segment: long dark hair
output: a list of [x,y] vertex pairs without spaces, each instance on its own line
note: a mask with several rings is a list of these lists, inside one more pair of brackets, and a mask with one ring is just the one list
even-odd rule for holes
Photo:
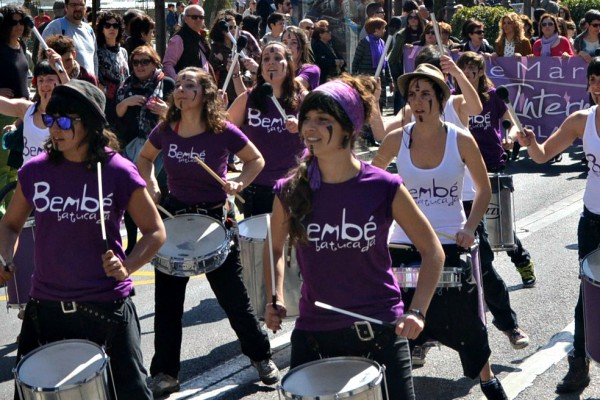
[[[480,54],[471,51],[463,52],[456,62],[457,66],[462,70],[470,64],[477,66],[481,70],[483,71],[483,75],[479,79],[478,84],[476,89],[480,99],[484,105],[489,99],[489,90],[495,86],[486,73],[486,65],[485,58]],[[461,94],[460,85],[455,84],[455,90],[457,94]]]
[[[113,153],[119,151],[119,144],[116,135],[107,129],[105,129],[105,122],[84,103],[78,101],[74,101],[74,98],[63,93],[53,93],[51,98],[46,108],[46,113],[50,115],[63,115],[74,114],[79,116],[87,134],[81,144],[88,143],[88,148],[86,158],[86,167],[90,170],[95,170],[98,161],[103,162]],[[65,159],[61,151],[54,149],[51,137],[44,142],[44,148],[48,155],[51,162],[58,163]],[[110,153],[106,151],[105,147],[109,147],[112,151]]]
[[[284,202],[288,207],[289,217],[289,234],[291,243],[306,242],[307,238],[306,231],[303,220],[312,213],[312,192],[309,182],[308,171],[315,158],[311,153],[307,152],[296,168],[291,171],[282,189],[282,195]],[[353,134],[356,128],[343,108],[329,95],[320,91],[311,91],[303,101],[299,112],[299,127],[301,132],[303,123],[308,112],[315,110],[331,115],[341,126],[343,130],[347,135],[341,144],[344,148],[354,146],[357,135]],[[343,73],[338,79],[353,87],[359,94],[363,101],[365,121],[368,121],[371,113],[375,82],[372,77],[364,76],[354,77]]]
[[[299,105],[299,101],[298,97],[301,90],[300,84],[295,79],[295,64],[292,57],[291,51],[281,42],[269,42],[262,52],[263,55],[267,52],[267,48],[273,46],[278,46],[282,48],[288,65],[286,78],[282,83],[282,90],[281,92],[283,96],[281,103],[284,108],[297,109]],[[256,84],[250,93],[250,99],[256,108],[262,112],[266,112],[266,104],[267,106],[266,96],[262,88],[265,81],[262,75],[262,54],[261,56],[261,61],[259,64],[257,72],[257,80]]]
[[[13,5],[7,5],[0,8],[0,12],[4,18],[4,22],[0,26],[0,41],[4,43],[8,43],[11,33],[13,26],[8,22],[12,20],[13,15],[18,14],[24,19],[29,15],[26,12],[22,7]],[[28,36],[31,32],[31,28],[25,24],[23,33],[21,37],[23,38]]]

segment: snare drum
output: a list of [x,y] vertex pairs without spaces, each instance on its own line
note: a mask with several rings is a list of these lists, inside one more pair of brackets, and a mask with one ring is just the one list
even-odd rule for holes
[[10,308],[23,310],[28,300],[31,287],[31,280],[34,269],[34,248],[35,236],[34,231],[35,225],[35,221],[32,216],[26,222],[19,236],[19,244],[14,255],[14,263],[17,269],[14,277],[7,282],[7,291],[8,295],[7,308]]
[[[267,234],[267,228],[266,213],[245,219],[238,223],[240,257],[243,268],[243,280],[248,292],[251,303],[259,318],[263,319],[266,303],[266,291],[263,264],[263,250]],[[299,304],[302,280],[294,249],[286,243],[284,249],[286,267],[284,283],[284,297],[288,318],[296,318],[299,314]]]
[[160,271],[171,276],[187,277],[213,271],[222,265],[230,252],[231,235],[221,222],[208,216],[196,214],[182,214],[163,220],[166,229],[167,239],[151,263]]
[[108,357],[102,348],[93,342],[82,340],[73,339],[55,342],[45,345],[34,350],[21,359],[14,371],[17,389],[21,400],[61,400],[94,399],[100,400],[109,398],[109,389],[107,373]]
[[600,332],[600,315],[597,308],[600,303],[600,250],[595,250],[589,254],[583,259],[581,267],[583,296],[584,324],[586,351],[589,358],[600,363],[600,341],[598,338],[598,332]]
[[515,223],[513,195],[514,189],[512,175],[502,174],[489,174],[489,176],[492,192],[491,198],[485,216],[486,223],[489,240],[492,250],[497,252],[514,250],[516,246],[514,238],[514,231]]
[[[421,261],[414,262],[401,263],[399,266],[393,266],[392,268],[398,282],[400,288],[416,288],[419,276]],[[459,267],[444,266],[437,285],[438,288],[458,288],[462,286],[462,278],[463,270]],[[408,245],[390,243],[388,248],[396,248],[411,252],[417,252],[412,246]]]
[[302,400],[326,400],[343,399],[370,400],[382,400],[383,398],[381,386],[384,374],[383,369],[378,363],[372,360],[356,357],[334,357],[320,360],[301,365],[289,371],[282,381],[279,390],[285,399]]

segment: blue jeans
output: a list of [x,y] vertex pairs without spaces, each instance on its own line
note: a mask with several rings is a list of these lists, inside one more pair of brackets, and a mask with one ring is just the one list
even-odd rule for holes
[[[590,253],[598,248],[600,244],[600,215],[594,214],[585,208],[581,215],[578,226],[578,255],[580,261]],[[580,284],[579,294],[574,317],[575,322],[574,337],[574,348],[573,355],[576,357],[582,357],[586,356],[585,347],[584,320],[582,292],[582,288]]]

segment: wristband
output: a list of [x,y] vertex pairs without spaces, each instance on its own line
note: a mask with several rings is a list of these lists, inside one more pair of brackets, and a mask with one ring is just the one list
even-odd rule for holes
[[415,316],[425,321],[425,315],[418,309],[409,309],[406,313],[406,314],[410,314]]

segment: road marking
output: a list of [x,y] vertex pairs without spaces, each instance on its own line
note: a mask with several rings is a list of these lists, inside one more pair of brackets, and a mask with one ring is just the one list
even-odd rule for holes
[[[249,364],[247,357],[240,355],[182,384],[182,392],[171,395],[167,400],[180,400],[187,399],[210,400],[226,392],[248,383],[257,381],[256,371]],[[566,356],[572,347],[572,338],[574,327],[574,322],[570,322],[564,329],[553,336],[546,345],[526,359],[520,366],[520,371],[507,374],[501,381],[509,399],[513,399],[526,388],[532,385],[535,378]],[[518,236],[524,238],[582,209],[583,189],[532,214],[517,221],[515,225],[519,227]],[[273,358],[277,365],[289,365],[290,346],[289,341],[292,332],[288,332],[274,339],[271,343],[272,349],[281,348],[273,351]]]
[[[526,359],[518,366],[521,371],[508,373],[501,381],[508,398],[512,400],[516,398],[520,393],[533,384],[533,381],[540,375],[567,355],[569,351],[573,348],[572,344],[574,331],[574,322],[570,322],[564,329],[553,336],[546,345]],[[479,400],[485,400],[486,398],[482,396]]]

